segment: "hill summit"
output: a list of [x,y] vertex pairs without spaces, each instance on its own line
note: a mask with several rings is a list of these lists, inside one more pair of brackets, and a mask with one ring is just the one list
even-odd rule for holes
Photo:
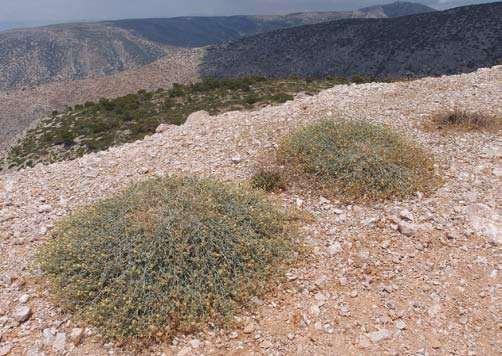
[[376,17],[374,18],[383,17],[396,17],[405,16],[424,13],[432,12],[436,11],[436,10],[428,6],[419,3],[400,1],[396,1],[390,4],[378,5],[363,8],[358,11],[367,14],[367,17]]
[[[182,126],[172,126],[145,139],[84,156],[76,160],[0,174],[0,304],[7,327],[3,328],[2,348],[16,355],[63,352],[88,355],[131,354],[127,343],[107,343],[96,329],[86,332],[86,324],[64,312],[39,282],[40,276],[32,257],[46,241],[56,241],[53,228],[63,216],[81,211],[82,220],[75,220],[75,228],[84,229],[76,242],[86,247],[87,259],[79,259],[84,252],[77,248],[72,253],[59,255],[62,260],[77,259],[73,269],[61,272],[78,273],[70,282],[87,281],[89,268],[97,279],[76,292],[64,278],[61,286],[84,301],[95,299],[88,292],[111,274],[132,292],[153,303],[166,297],[165,288],[159,296],[148,288],[152,274],[164,273],[180,265],[167,263],[161,252],[177,261],[188,254],[198,261],[238,261],[250,249],[223,247],[223,255],[188,248],[159,250],[170,237],[155,245],[150,222],[158,219],[166,225],[192,226],[194,241],[214,248],[224,241],[238,241],[236,236],[223,240],[215,237],[234,232],[237,225],[218,226],[217,214],[230,210],[239,215],[250,209],[261,215],[254,204],[236,205],[230,198],[217,205],[205,195],[186,191],[194,203],[189,205],[170,200],[171,196],[155,193],[144,195],[145,210],[130,209],[131,199],[115,206],[126,214],[101,216],[104,224],[135,223],[126,229],[127,238],[119,239],[116,228],[101,236],[116,243],[116,255],[103,254],[111,244],[86,241],[103,225],[89,224],[83,207],[109,197],[133,183],[178,174],[240,182],[244,185],[253,175],[262,155],[272,156],[286,134],[322,119],[355,118],[363,122],[387,124],[404,137],[412,137],[436,160],[444,185],[429,194],[416,194],[406,199],[376,203],[342,202],[309,189],[289,185],[285,191],[269,196],[280,205],[304,212],[307,218],[294,238],[307,246],[299,264],[287,269],[276,280],[281,284],[269,294],[251,299],[226,330],[207,326],[202,332],[181,334],[173,341],[144,343],[142,354],[219,355],[236,349],[243,354],[309,354],[332,355],[386,354],[390,349],[396,354],[497,354],[500,333],[496,293],[499,269],[500,216],[497,198],[500,185],[500,134],[491,132],[480,132],[441,134],[420,128],[427,119],[455,104],[472,112],[502,117],[500,82],[502,74],[501,66],[466,74],[385,84],[339,85],[313,96],[301,96],[280,106],[269,106],[253,112],[234,111],[212,117],[205,113],[194,115]],[[93,304],[114,311],[103,315],[105,322],[117,321],[116,311],[129,308],[119,316],[127,319],[136,310],[116,300]],[[189,211],[189,217],[171,220],[158,213],[158,199],[165,199],[177,211]],[[198,207],[209,205],[218,210],[205,220],[212,228],[208,231],[200,218],[192,216]],[[251,232],[240,240],[250,241],[255,233],[266,231],[245,217],[237,221]],[[251,244],[255,259],[277,250]],[[203,282],[214,281],[213,266],[197,274]],[[142,250],[130,240],[139,233],[148,235]],[[195,273],[173,273],[174,277],[191,282]],[[128,297],[113,285],[102,292]],[[210,239],[200,237],[205,230],[217,235]],[[117,261],[124,262],[129,274],[124,275]],[[239,271],[254,259],[248,259],[233,270]],[[164,317],[161,307],[148,310]],[[361,139],[359,149],[372,152]],[[226,259],[229,250],[235,252],[236,259]],[[171,279],[162,279],[169,289]],[[99,260],[107,263],[93,268]]]

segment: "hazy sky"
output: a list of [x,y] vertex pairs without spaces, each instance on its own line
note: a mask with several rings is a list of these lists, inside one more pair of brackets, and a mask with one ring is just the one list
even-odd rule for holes
[[[283,13],[312,10],[348,10],[376,4],[389,3],[394,0],[0,0],[0,22],[27,22],[31,21],[50,22],[57,22],[86,19],[90,20],[125,18],[162,17],[169,17],[185,15],[217,15]],[[438,8],[448,7],[474,3],[491,2],[482,0],[419,0],[419,2]]]

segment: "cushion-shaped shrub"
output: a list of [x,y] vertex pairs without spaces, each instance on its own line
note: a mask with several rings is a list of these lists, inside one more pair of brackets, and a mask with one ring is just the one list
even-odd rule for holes
[[252,187],[256,189],[260,189],[268,192],[277,191],[285,189],[285,185],[284,180],[281,173],[278,169],[266,168],[261,168],[253,175],[250,181]]
[[445,111],[432,116],[429,120],[425,122],[425,128],[429,131],[500,131],[502,128],[502,117],[475,112],[471,112],[463,110],[456,109],[451,111]]
[[322,189],[328,194],[332,194],[344,199],[379,199],[398,198],[408,196],[418,191],[426,191],[436,183],[433,161],[427,153],[409,139],[386,126],[359,121],[343,121],[323,120],[301,128],[287,137],[280,145],[278,153],[279,162],[291,172],[288,177],[309,183],[311,187]]
[[266,292],[271,286],[271,278],[276,277],[292,256],[291,217],[266,199],[263,193],[248,190],[238,186],[205,179],[171,177],[156,179],[136,184],[115,196],[78,211],[65,218],[55,227],[52,238],[41,250],[39,258],[43,272],[48,278],[56,300],[62,307],[98,328],[105,337],[117,339],[132,338],[150,338],[171,336],[178,331],[191,331],[209,320],[215,324],[224,325],[238,308],[251,297]]

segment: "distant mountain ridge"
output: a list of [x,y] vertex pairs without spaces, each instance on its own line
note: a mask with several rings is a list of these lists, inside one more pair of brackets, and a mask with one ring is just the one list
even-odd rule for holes
[[456,8],[444,11],[392,18],[343,20],[280,30],[249,37],[212,47],[208,49],[201,66],[202,76],[229,77],[255,75],[270,77],[280,77],[293,75],[306,76],[345,76],[362,75],[380,77],[422,76],[448,74],[471,71],[481,67],[491,67],[502,60],[502,2]]
[[[376,17],[374,18],[383,17],[396,17],[412,15],[431,12],[437,11],[429,6],[417,3],[400,1],[397,1],[389,4],[380,5],[376,5],[360,9],[359,11],[368,15],[367,17]],[[385,16],[377,16],[378,12]]]
[[183,47],[200,47],[227,41],[235,40],[247,36],[279,29],[350,18],[385,18],[437,11],[427,6],[408,2],[395,2],[390,4],[374,6],[352,11],[306,12],[283,15],[243,16],[213,17],[183,17],[159,19],[140,19],[122,20],[107,22],[107,24],[132,31],[136,34],[154,42]]
[[111,74],[125,70],[137,68],[157,60],[170,52],[169,47],[200,47],[239,39],[243,37],[280,29],[348,18],[379,18],[414,13],[421,13],[435,10],[419,4],[401,2],[347,12],[317,12],[270,16],[191,17],[183,17],[163,19],[149,19],[108,21],[104,22],[65,24],[34,28],[11,30],[0,32],[0,91],[35,86],[54,81],[83,79]]

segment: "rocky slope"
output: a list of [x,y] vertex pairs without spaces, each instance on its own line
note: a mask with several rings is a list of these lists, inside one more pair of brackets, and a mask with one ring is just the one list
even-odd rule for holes
[[388,84],[377,83],[334,87],[312,97],[299,97],[294,101],[252,112],[231,112],[215,117],[202,113],[193,114],[184,126],[169,128],[144,140],[66,162],[0,175],[0,354],[54,354],[68,352],[73,355],[135,354],[126,347],[106,343],[92,330],[76,324],[51,303],[48,292],[40,286],[33,260],[37,247],[47,239],[47,233],[60,216],[117,191],[129,183],[153,176],[178,173],[217,177],[228,180],[246,180],[254,173],[259,155],[271,150],[281,137],[295,127],[321,118],[340,117],[383,122],[416,139],[436,157],[438,170],[444,179],[443,186],[430,196],[419,194],[410,200],[360,205],[330,201],[314,193],[291,189],[274,197],[287,206],[295,206],[311,213],[314,219],[302,228],[302,237],[312,250],[304,262],[287,273],[288,282],[264,300],[255,300],[240,316],[231,330],[207,330],[199,334],[180,336],[171,343],[152,345],[138,353],[158,355],[225,354],[237,352],[243,354],[317,354],[321,355],[428,354],[496,355],[501,348],[498,294],[501,270],[499,254],[501,231],[499,191],[502,168],[500,164],[502,145],[500,133],[471,133],[452,136],[420,130],[422,122],[439,111],[456,107],[502,117],[501,92],[502,70],[500,66],[467,74]]
[[[213,114],[239,110],[247,110],[289,100],[299,92],[315,93],[338,84],[347,84],[337,80],[317,80],[287,79],[269,80],[253,78],[222,81],[202,80],[193,85],[178,85],[174,88],[149,91],[131,92],[124,96],[109,99],[105,105],[101,98],[93,102],[86,101],[38,121],[32,129],[27,130],[8,151],[4,162],[0,157],[0,171],[5,168],[20,169],[26,165],[32,166],[38,163],[50,163],[77,158],[88,153],[101,151],[113,146],[135,141],[155,132],[159,124],[182,124],[191,112],[202,110],[206,110]],[[180,71],[177,79],[190,79],[190,77],[183,78]]]
[[337,21],[276,31],[246,38],[210,48],[201,65],[202,75],[219,77],[248,75],[279,76],[297,75],[304,76],[324,76],[331,75],[346,76],[361,75],[387,77],[437,75],[471,71],[483,67],[495,65],[502,59],[502,2],[481,5],[462,7],[444,11],[386,19],[357,19]]
[[135,35],[127,31],[102,24],[72,24],[68,25],[58,25],[41,28],[14,30],[0,33],[0,90],[22,86],[31,86],[52,81],[65,80],[74,80],[97,76],[110,74],[118,71],[136,68],[154,61],[167,54],[167,49]]
[[[0,43],[6,44],[0,50],[0,158],[12,142],[37,120],[57,109],[61,111],[66,105],[70,106],[103,97],[115,97],[142,89],[153,90],[159,87],[169,87],[173,82],[186,83],[199,78],[200,50],[166,49],[168,45],[188,46],[205,45],[273,29],[320,22],[349,17],[379,17],[396,16],[410,11],[421,12],[433,10],[416,4],[401,2],[352,12],[323,12],[301,13],[279,16],[252,16],[127,20],[103,23],[72,24],[4,32],[0,33]],[[56,82],[27,88],[13,88],[56,80]],[[149,65],[141,65],[163,55],[163,57]],[[120,70],[124,72],[103,76],[101,75]],[[76,80],[88,76],[93,78]]]
[[74,80],[106,75],[143,66],[165,56],[171,46],[182,47],[199,47],[238,39],[246,36],[278,29],[346,18],[373,17],[380,18],[412,13],[418,13],[434,10],[421,5],[409,3],[396,3],[378,7],[347,12],[303,13],[281,16],[188,17],[157,19],[138,19],[90,23],[68,24],[0,32],[0,90],[12,89],[37,85],[54,81],[67,80]]

